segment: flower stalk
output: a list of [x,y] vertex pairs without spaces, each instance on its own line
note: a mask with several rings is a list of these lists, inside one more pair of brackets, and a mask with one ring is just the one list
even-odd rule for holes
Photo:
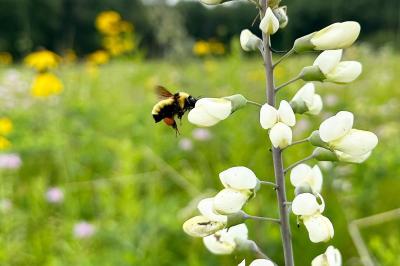
[[[293,252],[288,208],[288,206],[284,203],[287,202],[286,195],[284,173],[283,166],[281,149],[279,148],[272,147],[273,160],[276,185],[278,186],[276,190],[280,215],[280,223],[284,254],[285,266],[294,266]],[[275,91],[276,93],[274,82],[272,58],[272,52],[270,48],[270,36],[264,33],[263,32],[262,37],[264,49],[263,50],[263,57],[266,76],[266,89],[267,103],[275,108]],[[261,0],[261,17],[264,17],[268,4],[268,0]]]

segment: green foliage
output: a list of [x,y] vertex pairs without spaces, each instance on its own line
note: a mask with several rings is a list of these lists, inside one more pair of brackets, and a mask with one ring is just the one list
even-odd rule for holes
[[[101,67],[98,77],[87,74],[83,65],[63,66],[58,73],[65,85],[65,91],[56,99],[33,99],[30,107],[9,109],[6,114],[14,121],[14,130],[10,138],[13,144],[12,151],[21,154],[23,165],[19,170],[0,170],[0,199],[9,198],[13,204],[13,208],[3,213],[0,222],[0,265],[145,265],[236,265],[241,257],[211,255],[204,247],[201,240],[186,236],[181,228],[183,221],[196,212],[193,198],[201,196],[199,191],[207,191],[211,194],[222,187],[218,178],[218,173],[234,165],[243,165],[253,169],[260,178],[272,181],[271,156],[265,148],[269,143],[266,132],[259,127],[257,106],[248,106],[210,129],[213,138],[207,141],[195,140],[192,136],[193,126],[184,118],[180,127],[181,135],[176,138],[174,131],[162,124],[154,124],[150,114],[151,108],[157,100],[153,91],[153,85],[161,84],[172,90],[185,90],[196,96],[217,97],[241,93],[252,100],[265,100],[264,75],[261,61],[235,54],[222,60],[210,58],[175,63],[159,61],[138,62],[116,61]],[[331,218],[335,228],[335,239],[325,245],[314,245],[308,239],[306,230],[295,226],[295,216],[291,217],[296,265],[309,265],[312,258],[324,251],[330,243],[342,250],[345,265],[358,256],[347,231],[347,223],[352,220],[396,208],[400,184],[398,163],[400,156],[398,113],[400,93],[393,85],[399,83],[400,56],[383,51],[376,54],[365,48],[351,48],[346,55],[346,59],[361,58],[365,73],[351,87],[331,85],[317,86],[326,106],[325,117],[341,110],[354,111],[356,128],[376,131],[381,142],[364,165],[335,164],[332,168],[324,168],[324,195],[327,205],[326,215]],[[282,257],[279,228],[274,224],[249,221],[250,235],[280,266]],[[250,214],[277,217],[276,193],[271,189],[263,187],[245,209]],[[277,85],[300,72],[301,67],[312,62],[312,56],[303,56],[288,61],[276,68]],[[396,239],[382,243],[367,236],[366,241],[383,265],[398,254]],[[295,127],[294,139],[302,139],[316,128],[323,118],[303,117]],[[85,219],[96,226],[97,233],[90,239],[75,239],[72,232],[74,224]],[[309,154],[313,148],[306,144],[291,148],[284,158],[287,165]],[[65,193],[65,201],[58,205],[49,204],[43,195],[52,186],[60,187]],[[300,86],[300,82],[283,89],[279,95],[289,99]],[[191,151],[180,150],[179,142],[184,138],[190,139],[194,145]],[[32,73],[17,66],[23,81],[30,82]],[[383,225],[375,227],[374,234],[380,237],[388,234]],[[288,182],[288,197],[293,197],[293,189]],[[4,68],[0,70],[0,80],[7,74]]]

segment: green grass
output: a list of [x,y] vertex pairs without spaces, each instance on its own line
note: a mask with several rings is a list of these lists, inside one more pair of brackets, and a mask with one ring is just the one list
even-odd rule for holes
[[[31,99],[29,95],[22,96],[30,102],[30,107],[1,108],[3,113],[14,121],[14,130],[10,137],[13,144],[11,151],[21,154],[23,165],[19,170],[1,170],[0,175],[0,198],[12,200],[13,208],[0,215],[0,265],[7,265],[183,265],[237,265],[243,256],[213,256],[204,248],[201,240],[187,237],[180,227],[185,219],[196,213],[192,200],[204,193],[214,193],[222,187],[218,178],[218,173],[232,166],[243,165],[253,169],[260,178],[271,179],[273,174],[266,132],[259,127],[257,107],[249,106],[210,129],[213,139],[204,142],[193,139],[192,132],[195,127],[184,118],[180,127],[181,135],[176,138],[174,131],[161,124],[154,124],[150,112],[156,100],[153,90],[154,85],[161,84],[173,90],[185,90],[196,96],[217,97],[240,93],[253,100],[261,102],[265,101],[265,94],[262,62],[255,58],[233,56],[220,59],[190,60],[183,62],[152,61],[144,62],[115,61],[101,68],[97,77],[90,76],[81,65],[62,66],[57,72],[64,82],[65,89],[61,96],[54,99]],[[327,205],[325,213],[334,223],[335,237],[331,242],[324,244],[311,244],[304,228],[296,228],[295,217],[291,215],[295,254],[297,265],[309,265],[313,257],[323,252],[331,243],[342,251],[345,265],[357,265],[357,253],[347,230],[347,224],[351,220],[397,208],[400,185],[400,137],[399,110],[400,56],[384,52],[372,53],[363,49],[348,50],[347,58],[362,61],[364,68],[362,76],[353,84],[338,86],[330,84],[318,86],[318,93],[329,103],[320,117],[297,116],[298,121],[303,120],[295,131],[295,140],[307,136],[326,117],[340,110],[349,110],[355,114],[355,127],[375,131],[381,142],[367,162],[361,165],[338,164],[324,171],[323,195]],[[250,238],[255,239],[269,256],[282,266],[282,253],[279,230],[276,225],[249,221]],[[398,223],[389,231],[385,225],[373,227],[364,235],[378,261],[385,265],[399,265],[390,253],[393,241],[385,243],[389,235],[399,235]],[[277,217],[277,206],[274,191],[263,187],[244,209],[251,214]],[[310,55],[289,59],[278,70],[278,83],[286,81],[314,59]],[[75,239],[72,232],[74,224],[85,219],[97,227],[96,235],[88,239]],[[284,160],[286,165],[309,154],[312,149],[308,144],[304,144],[286,150]],[[44,196],[46,190],[53,186],[61,187],[65,194],[64,203],[57,205],[48,204]],[[280,97],[292,97],[302,83],[298,82],[281,91]],[[185,152],[179,148],[179,142],[183,137],[193,140],[193,149]],[[16,65],[23,81],[30,82],[33,74],[28,70]],[[3,66],[0,70],[0,78],[5,77],[7,69]],[[288,183],[288,197],[293,198],[293,189]]]

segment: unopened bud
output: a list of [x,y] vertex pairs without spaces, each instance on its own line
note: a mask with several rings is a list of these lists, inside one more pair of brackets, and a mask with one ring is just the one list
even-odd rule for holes
[[217,221],[213,221],[208,218],[204,216],[196,216],[188,220],[183,224],[183,228],[184,232],[193,237],[204,237],[213,234],[218,231],[224,228],[225,228],[226,224],[222,222]]
[[284,28],[287,26],[289,20],[287,14],[287,6],[281,6],[283,7],[279,7],[275,9],[273,9],[274,16],[275,15],[279,22],[279,28],[283,29]]

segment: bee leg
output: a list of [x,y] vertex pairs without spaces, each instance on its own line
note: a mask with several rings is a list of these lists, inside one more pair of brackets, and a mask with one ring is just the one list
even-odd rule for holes
[[179,134],[180,136],[180,134],[179,130],[175,121],[174,122],[172,125],[173,130],[174,129],[176,133],[176,138]]

